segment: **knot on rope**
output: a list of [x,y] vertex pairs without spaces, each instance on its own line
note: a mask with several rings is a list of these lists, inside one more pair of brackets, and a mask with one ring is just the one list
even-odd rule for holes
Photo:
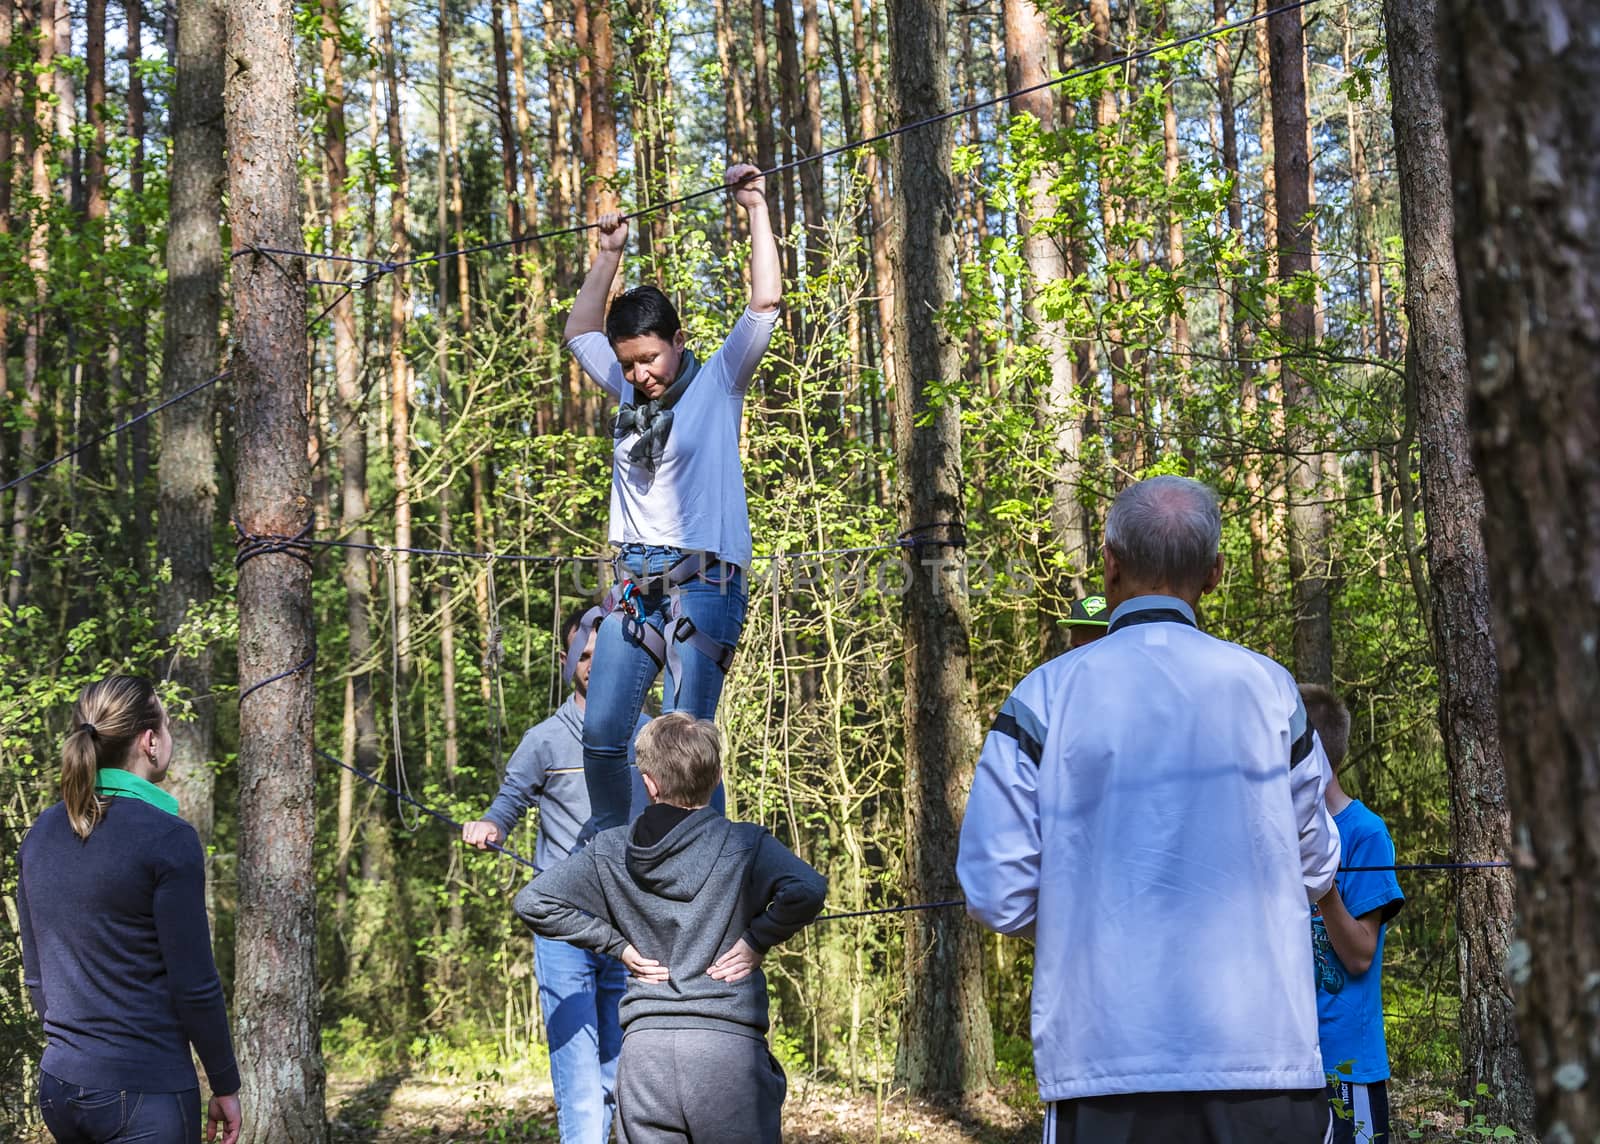
[[241,526],[236,518],[229,518],[236,531],[235,542],[236,547],[235,568],[240,568],[250,560],[263,555],[278,553],[288,555],[309,567],[313,565],[310,535],[315,522],[310,519],[293,535],[268,534],[256,534],[248,532]]
[[[968,547],[964,523],[959,521],[939,521],[913,526],[898,534],[897,543],[900,547],[909,548],[914,550],[926,547],[944,547],[962,549]],[[946,532],[945,536],[929,535],[929,533]]]

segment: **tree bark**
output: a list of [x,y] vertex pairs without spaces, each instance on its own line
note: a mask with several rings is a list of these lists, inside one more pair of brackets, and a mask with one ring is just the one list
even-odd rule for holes
[[[106,0],[87,0],[85,7],[85,107],[89,136],[84,162],[84,228],[81,236],[99,255],[104,253],[109,211],[107,181],[105,104],[106,100]],[[116,348],[102,329],[92,328],[85,332],[74,440],[83,441],[104,428],[109,407],[108,360]],[[103,499],[98,490],[106,481],[101,445],[87,443],[74,462],[88,487],[81,513],[75,511],[79,527],[90,533],[100,532]],[[86,619],[88,598],[80,597],[73,602],[72,614]]]
[[[1037,390],[1036,418],[1048,441],[1051,503],[1050,520],[1055,543],[1066,563],[1066,575],[1046,577],[1048,644],[1058,652],[1065,650],[1060,628],[1070,596],[1082,596],[1091,560],[1084,510],[1079,495],[1083,420],[1078,396],[1073,339],[1066,320],[1047,316],[1039,299],[1043,285],[1069,277],[1068,260],[1060,238],[1035,224],[1055,217],[1060,209],[1049,165],[1039,160],[1029,170],[1027,204],[1018,210],[1018,226],[1023,235],[1023,256],[1029,271],[1024,293],[1024,315],[1035,341],[1043,345],[1047,376]],[[1004,0],[1006,83],[1012,91],[1039,85],[1047,79],[1053,46],[1045,13],[1031,0]],[[1045,88],[1010,100],[1012,115],[1032,115],[1043,134],[1057,130],[1053,92]]]
[[[223,268],[220,221],[227,170],[224,159],[223,87],[225,16],[223,0],[183,0],[178,23],[175,90],[171,107],[172,161],[170,170],[164,353],[164,397],[180,393],[214,374],[220,366]],[[158,469],[158,555],[170,568],[170,577],[158,585],[158,629],[169,640],[193,608],[209,602],[215,591],[212,573],[216,506],[215,387],[209,387],[165,408],[160,415],[161,454]],[[214,821],[214,734],[216,715],[212,646],[203,640],[192,656],[177,656],[164,667],[172,682],[198,697],[190,717],[172,725],[173,753],[169,784],[188,820],[209,847]]]
[[[889,258],[890,210],[884,190],[878,147],[864,149],[862,178],[866,186],[867,209],[865,222],[869,236],[872,272],[870,281],[877,321],[877,339],[881,357],[880,366],[886,378],[892,353],[894,317],[893,292],[893,273]],[[860,0],[851,0],[852,52],[860,120],[859,138],[869,138],[878,134],[877,99],[873,78],[878,74],[876,51],[878,41],[874,21]],[[877,390],[875,386],[872,396],[874,415],[877,410]],[[874,441],[879,437],[875,426]]]
[[[766,0],[751,0],[753,78],[752,82],[753,100],[754,134],[757,155],[756,162],[763,169],[771,169],[776,163],[776,146],[773,119],[773,102],[771,90],[768,39],[768,22]],[[775,216],[778,211],[779,179],[766,179],[769,209]]]
[[1321,409],[1314,379],[1304,371],[1304,356],[1316,343],[1315,301],[1304,285],[1313,273],[1314,224],[1312,218],[1311,173],[1308,147],[1303,10],[1274,11],[1267,19],[1278,220],[1277,237],[1279,277],[1288,292],[1281,300],[1280,329],[1284,346],[1282,374],[1289,470],[1289,561],[1295,606],[1294,661],[1299,680],[1330,685],[1333,681],[1331,608],[1328,581],[1331,552],[1329,520],[1323,485],[1323,462],[1315,428]]
[[[354,297],[344,296],[331,312],[334,341],[334,382],[337,401],[341,536],[358,546],[371,543],[367,523],[367,429]],[[373,680],[374,645],[371,628],[373,568],[370,552],[348,547],[342,553],[341,576],[346,596],[348,682],[351,728],[345,761],[372,775],[380,769],[379,738]],[[345,252],[352,232],[348,196],[348,133],[339,0],[321,0],[322,25],[321,56],[324,76],[326,133],[325,148],[332,250]],[[340,781],[337,879],[341,920],[348,890],[348,866],[354,815],[353,775],[341,771]]]
[[1600,335],[1594,316],[1600,301],[1600,127],[1593,113],[1600,90],[1600,53],[1591,6],[1567,0],[1541,4],[1504,0],[1474,4],[1453,0],[1438,18],[1456,212],[1455,251],[1460,274],[1473,451],[1485,496],[1484,537],[1501,687],[1499,713],[1518,866],[1519,934],[1509,950],[1524,1049],[1533,1078],[1541,1137],[1548,1141],[1590,1141],[1600,1135],[1600,849],[1600,672],[1595,671],[1600,628]]
[[[142,0],[125,0],[128,82],[126,100],[127,131],[134,147],[128,173],[128,187],[135,202],[143,199],[146,155],[146,99],[141,71],[143,22]],[[135,565],[143,571],[148,569],[147,547],[150,523],[148,514],[132,510],[133,503],[142,503],[148,485],[150,462],[150,426],[148,420],[139,422],[130,430],[132,483],[129,508],[134,521]],[[124,334],[126,373],[134,414],[145,412],[149,365],[147,316],[140,306]],[[129,223],[129,243],[136,249],[146,245],[147,233],[143,212],[135,212]]]
[[[1128,291],[1120,278],[1127,255],[1120,238],[1123,207],[1102,154],[1098,167],[1098,192],[1106,270],[1106,296],[1104,304],[1110,315],[1105,321],[1108,366],[1111,380],[1110,438],[1116,488],[1125,485],[1136,466],[1134,454],[1137,447],[1125,334],[1120,325]],[[1101,86],[1094,103],[1094,131],[1105,140],[1103,151],[1114,145],[1120,116],[1117,88],[1121,80],[1120,72],[1113,70],[1098,75]],[[1091,27],[1092,61],[1099,66],[1112,61],[1110,0],[1089,0],[1088,9]]]
[[[24,424],[19,434],[19,457],[24,462],[37,460],[41,441],[39,425],[44,406],[40,370],[48,292],[49,250],[49,224],[41,208],[28,213],[27,262],[33,286],[33,301],[24,330],[22,415]],[[55,146],[52,101],[58,7],[65,0],[40,0],[39,9],[36,90],[29,145],[31,190],[35,204],[49,204],[53,195],[48,165]],[[7,580],[7,603],[14,611],[26,599],[30,573],[30,529],[34,497],[32,481],[19,485],[13,505],[11,572]]]
[[518,185],[520,148],[513,107],[509,57],[504,6],[502,0],[492,0],[490,7],[495,79],[495,106],[502,151],[501,160],[502,182],[511,237],[520,237],[524,227],[522,200]]
[[[1467,413],[1469,379],[1452,236],[1449,154],[1438,82],[1439,54],[1435,36],[1436,0],[1385,0],[1384,13],[1391,73],[1391,99],[1405,254],[1406,307],[1417,396],[1422,488],[1432,582],[1433,630],[1440,691],[1440,725],[1450,771],[1453,854],[1462,861],[1495,861],[1510,853],[1511,832],[1498,713],[1498,663],[1490,625],[1489,575],[1483,538],[1484,496],[1472,459]],[[1486,871],[1456,880],[1456,912],[1461,1012],[1462,1092],[1492,1124],[1507,1124],[1525,1133],[1533,1127],[1534,1102],[1517,1036],[1515,1003],[1507,968],[1515,911],[1513,875],[1505,871]],[[1476,1096],[1479,1083],[1488,1087],[1486,1098]]]
[[[802,0],[802,57],[803,82],[800,89],[797,128],[809,155],[819,155],[823,149],[823,126],[820,23],[817,0]],[[827,227],[822,163],[810,162],[800,169],[801,190],[806,221],[806,259],[808,276],[815,278],[822,274],[826,259]]]
[[[235,1008],[244,1102],[251,1111],[240,1139],[252,1143],[325,1140],[323,1068],[319,1045],[315,952],[314,773],[312,762],[312,604],[310,563],[277,552],[244,561],[239,574],[240,755],[239,882]],[[307,458],[305,292],[303,264],[245,256],[233,265],[233,365],[237,416],[236,520],[249,535],[293,537],[311,525],[310,471]],[[232,237],[236,246],[296,247],[300,233],[296,180],[298,150],[292,8],[286,0],[229,0],[227,15],[228,76],[225,93]],[[287,670],[293,673],[250,692],[251,687]]]
[[[932,400],[936,386],[959,377],[958,346],[933,318],[954,299],[955,196],[950,177],[954,126],[947,122],[894,139],[896,292],[909,311],[929,318],[900,324],[897,330],[895,427],[901,525],[929,542],[914,549],[902,614],[905,643],[905,784],[906,894],[917,902],[959,897],[954,871],[959,818],[980,742],[970,658],[970,608],[965,584],[964,501],[959,400]],[[908,912],[906,931],[908,987],[901,1025],[896,1071],[913,1094],[968,1092],[987,1086],[994,1066],[992,1034],[983,992],[982,955],[978,930],[958,909]],[[891,79],[901,122],[949,109],[948,12],[945,0],[890,0]]]
[[[0,244],[9,244],[12,227],[12,189],[14,174],[14,127],[18,92],[15,69],[7,67],[0,70]],[[0,404],[9,404],[10,310],[0,298]],[[6,0],[0,7],[0,58],[10,59],[16,10],[15,0]],[[0,471],[5,471],[8,462],[7,434],[0,431]],[[0,495],[0,516],[4,515],[4,497]]]
[[[408,548],[412,546],[410,439],[410,365],[405,352],[405,334],[408,314],[409,270],[403,266],[390,276],[392,282],[389,321],[390,444],[395,495],[394,536],[396,639],[400,678],[393,681],[396,695],[400,694],[411,667],[410,629],[411,574]],[[386,93],[386,129],[392,181],[390,212],[390,243],[394,260],[401,263],[410,257],[411,246],[407,222],[409,179],[401,122],[402,107],[398,81],[398,61],[392,33],[392,16],[389,0],[374,0],[384,62]]]

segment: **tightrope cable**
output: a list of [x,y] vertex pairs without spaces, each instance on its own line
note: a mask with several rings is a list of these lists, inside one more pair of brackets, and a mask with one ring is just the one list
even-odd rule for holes
[[[407,791],[403,791],[319,748],[313,748],[318,755],[348,771],[364,781],[393,795],[399,802],[412,806],[420,815],[425,815],[458,832],[462,829],[463,824],[420,801]],[[1400,863],[1387,866],[1340,867],[1340,873],[1373,872],[1410,872],[1497,869],[1511,866],[1510,861],[1493,861]],[[845,920],[965,906],[965,900],[957,898],[924,903],[916,903],[818,915],[814,922]],[[486,846],[537,872],[541,870],[535,863],[510,850],[489,842]]]
[[[1234,32],[1272,16],[1308,7],[1320,0],[1296,0],[1220,25],[1067,72],[1049,79],[903,124],[882,132],[788,161],[747,176],[745,180],[770,176],[890,140],[894,137],[1158,55]],[[309,324],[315,326],[350,293],[400,269],[461,257],[507,249],[596,229],[598,222],[588,222],[398,261],[257,245],[232,251],[230,259],[255,252],[277,265],[277,256],[338,263],[372,269],[366,276],[341,283],[334,280],[310,279],[308,285],[342,285],[343,289]],[[170,405],[229,375],[227,370],[84,443],[0,487],[1,494],[110,437],[120,433]],[[626,220],[636,220],[731,189],[724,183],[653,203],[621,216]]]
[[172,405],[209,387],[229,376],[231,371],[226,369],[162,401],[155,406],[75,446],[67,452],[48,461],[0,486],[0,493],[7,492],[92,447],[137,425]]
[[[766,168],[747,176],[742,181],[775,175],[893,139],[898,136],[1110,70],[1245,28],[1271,16],[1308,7],[1319,0],[1296,0],[1245,17],[1068,72],[1024,87],[1011,89],[991,97],[902,124],[888,130]],[[234,251],[233,258],[250,252],[373,267],[373,273],[356,284],[365,285],[378,277],[405,268],[509,249],[550,239],[579,234],[598,227],[598,222],[586,222],[456,249],[433,252],[398,262],[347,255],[257,247]],[[730,184],[715,185],[650,204],[622,215],[623,220],[637,220],[732,189]]]

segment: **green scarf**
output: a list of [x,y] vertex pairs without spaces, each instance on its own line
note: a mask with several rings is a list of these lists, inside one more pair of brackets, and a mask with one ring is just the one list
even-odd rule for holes
[[101,795],[137,799],[175,816],[179,815],[179,803],[175,797],[147,780],[129,771],[118,768],[99,768],[97,773],[96,792]]

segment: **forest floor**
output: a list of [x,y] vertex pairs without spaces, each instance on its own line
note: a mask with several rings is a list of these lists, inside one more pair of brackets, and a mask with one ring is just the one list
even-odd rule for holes
[[[536,1076],[514,1079],[489,1075],[472,1079],[419,1072],[364,1076],[332,1075],[329,1080],[328,1104],[334,1144],[410,1144],[414,1142],[519,1144],[558,1140],[548,1077]],[[793,1077],[784,1113],[785,1141],[791,1144],[832,1144],[915,1141],[923,1144],[1035,1144],[1041,1136],[1041,1117],[1028,1092],[1008,1093],[1015,1104],[995,1095],[954,1108],[886,1097],[881,1106],[875,1094]]]
[[[328,1105],[334,1144],[479,1144],[521,1144],[558,1139],[548,1077],[529,1071],[527,1077],[507,1078],[492,1072],[468,1078],[427,1072],[388,1072],[365,1076],[336,1073],[329,1078]],[[784,1115],[785,1139],[792,1144],[842,1144],[915,1141],[919,1144],[1035,1144],[1041,1137],[1041,1116],[1030,1090],[1017,1086],[960,1106],[931,1104],[888,1095],[880,1102],[876,1094],[793,1077]],[[1433,1085],[1394,1086],[1394,1139],[1439,1142],[1488,1137],[1490,1132],[1467,1128],[1448,1091]]]

